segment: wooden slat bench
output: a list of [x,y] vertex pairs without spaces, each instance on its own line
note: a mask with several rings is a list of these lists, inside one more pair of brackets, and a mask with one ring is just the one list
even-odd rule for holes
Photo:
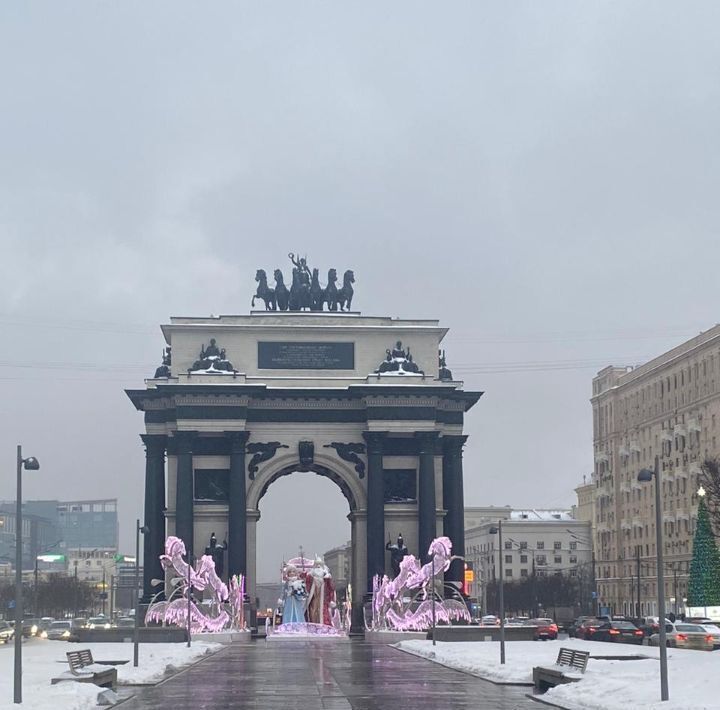
[[68,680],[78,682],[92,683],[101,687],[106,687],[115,690],[117,685],[117,669],[113,667],[109,667],[106,669],[87,668],[95,664],[92,653],[88,648],[84,650],[67,652],[67,658],[70,670],[60,676],[51,679],[51,684],[56,684],[60,682]]
[[536,691],[542,692],[554,686],[578,681],[581,678],[565,674],[573,671],[581,673],[585,672],[590,654],[589,651],[576,650],[562,647],[559,652],[555,667],[533,667],[533,680]]

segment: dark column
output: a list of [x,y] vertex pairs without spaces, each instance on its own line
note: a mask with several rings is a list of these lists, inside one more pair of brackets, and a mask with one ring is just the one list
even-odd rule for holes
[[438,432],[415,432],[418,444],[419,465],[418,482],[418,535],[419,555],[423,564],[429,561],[428,550],[431,543],[436,536],[436,506],[435,483],[435,468],[434,464],[436,443]]
[[367,473],[367,518],[366,522],[367,532],[367,593],[372,592],[372,579],[376,574],[384,575],[385,559],[384,534],[384,482],[382,458],[383,454],[383,442],[387,432],[363,432],[367,447],[368,468]]
[[178,431],[173,435],[177,442],[177,468],[176,491],[176,512],[175,535],[184,541],[188,556],[191,558],[193,553],[194,519],[194,492],[192,447],[196,432],[184,431]]
[[228,512],[228,562],[227,571],[228,577],[237,574],[247,575],[247,534],[246,493],[245,446],[250,435],[248,431],[225,432],[231,443]]
[[153,587],[151,583],[152,578],[165,579],[159,557],[164,552],[165,532],[165,457],[166,435],[140,435],[146,449],[144,524],[150,529],[143,537],[143,603],[149,603],[153,595],[162,589]]
[[[453,554],[465,556],[464,541],[464,506],[462,452],[462,448],[468,436],[452,436],[443,436],[442,440],[443,448],[443,467],[442,471],[443,491],[443,505],[447,512],[444,521],[444,533],[451,541]],[[464,564],[462,560],[454,560],[445,574],[445,582],[451,582],[459,590],[462,586],[464,579]]]

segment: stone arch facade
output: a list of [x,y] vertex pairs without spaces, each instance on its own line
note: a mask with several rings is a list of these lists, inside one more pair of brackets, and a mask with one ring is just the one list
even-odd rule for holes
[[[365,317],[358,314],[262,313],[239,316],[173,319],[162,328],[173,358],[139,389],[126,391],[134,406],[144,413],[145,431],[141,436],[146,449],[144,521],[150,532],[144,536],[144,600],[153,596],[152,579],[164,576],[159,562],[168,533],[182,537],[190,554],[201,554],[213,529],[220,537],[227,530],[227,574],[245,573],[252,600],[255,586],[255,533],[261,497],[277,477],[309,469],[336,482],[348,502],[352,542],[353,616],[361,628],[363,598],[372,590],[372,576],[390,571],[386,542],[401,532],[410,551],[426,561],[429,544],[439,533],[450,537],[458,554],[464,553],[464,514],[462,457],[464,416],[483,393],[465,391],[443,362],[438,372],[433,365],[446,330],[436,321]],[[232,370],[196,369],[198,355],[213,338],[225,354]],[[455,561],[446,574],[446,582],[462,583],[463,563]],[[223,495],[215,500],[198,492],[211,479]],[[415,368],[386,367],[401,360]]]

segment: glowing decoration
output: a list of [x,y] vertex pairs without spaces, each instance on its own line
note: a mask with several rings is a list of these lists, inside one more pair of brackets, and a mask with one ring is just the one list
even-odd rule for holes
[[[174,575],[178,584],[167,600],[154,603],[149,606],[145,616],[145,624],[152,622],[187,627],[189,607],[191,633],[223,631],[231,625],[236,629],[245,629],[245,623],[243,605],[245,581],[241,575],[230,579],[230,589],[216,574],[214,561],[210,555],[202,555],[193,567],[185,560],[186,550],[182,540],[172,535],[166,539],[165,554],[159,557],[164,569]],[[201,594],[206,594],[210,597],[199,604],[192,600],[193,590]],[[225,602],[229,602],[230,615],[225,608]],[[188,594],[191,598],[188,605]]]
[[691,564],[687,592],[687,607],[707,607],[720,605],[720,553],[716,544],[705,499],[702,495],[699,499],[696,529],[693,544],[693,556]]
[[439,537],[431,542],[428,553],[433,559],[421,567],[419,561],[412,555],[405,556],[400,563],[400,572],[392,581],[386,576],[376,576],[373,581],[373,596],[370,622],[366,621],[366,626],[372,630],[422,631],[431,627],[434,609],[436,623],[449,624],[454,621],[472,621],[465,603],[450,599],[433,601],[435,579],[442,576],[456,557],[451,556],[452,543],[448,537]]
[[338,637],[346,635],[344,631],[333,626],[306,622],[296,622],[294,623],[282,624],[277,627],[273,634],[303,636],[315,636]]

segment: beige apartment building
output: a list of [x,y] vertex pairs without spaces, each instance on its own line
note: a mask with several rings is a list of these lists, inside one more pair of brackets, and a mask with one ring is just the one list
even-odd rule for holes
[[586,484],[578,488],[578,496],[583,495],[584,510],[592,510],[597,586],[600,606],[609,607],[613,612],[639,616],[656,614],[657,557],[655,521],[655,482],[641,484],[636,478],[642,468],[653,469],[655,456],[660,458],[661,490],[667,609],[679,613],[683,612],[696,521],[700,466],[705,457],[717,455],[720,413],[720,326],[716,326],[637,368],[606,367],[594,377],[592,394],[594,451],[593,494],[592,508],[588,508]]

